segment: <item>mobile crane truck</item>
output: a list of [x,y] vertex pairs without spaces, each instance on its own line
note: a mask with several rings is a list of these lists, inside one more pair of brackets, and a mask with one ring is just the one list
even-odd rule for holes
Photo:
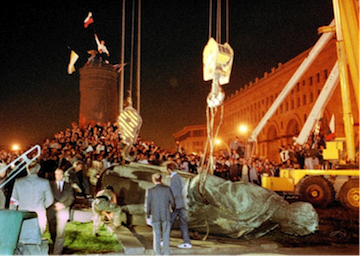
[[[324,159],[333,161],[338,160],[333,170],[321,170],[303,169],[299,170],[281,169],[278,177],[262,177],[262,186],[284,195],[293,195],[298,196],[300,200],[310,202],[316,207],[327,207],[333,200],[339,200],[343,207],[350,210],[359,211],[359,167],[358,159],[355,159],[355,147],[353,123],[350,98],[349,73],[353,87],[358,110],[359,110],[359,39],[358,2],[353,0],[333,0],[334,18],[330,25],[319,28],[319,31],[322,35],[286,85],[250,136],[246,148],[246,157],[253,156],[256,145],[257,136],[295,85],[327,43],[336,35],[337,60],[314,106],[299,135],[295,140],[294,144],[304,145],[310,134],[319,121],[337,85],[340,83],[345,133],[345,138],[337,138],[332,141],[327,141],[326,148],[323,152]],[[340,155],[346,155],[347,159],[340,159]]]

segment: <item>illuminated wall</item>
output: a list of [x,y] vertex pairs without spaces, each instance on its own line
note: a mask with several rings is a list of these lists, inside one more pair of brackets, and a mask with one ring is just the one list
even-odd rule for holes
[[[293,137],[298,135],[302,128],[321,90],[337,59],[335,40],[331,40],[326,46],[307,71],[299,80],[291,92],[279,107],[274,115],[268,122],[258,137],[258,149],[257,156],[267,157],[271,160],[279,160],[278,148],[282,145],[293,144]],[[227,98],[224,103],[224,119],[218,136],[228,143],[237,136],[245,142],[252,131],[257,125],[281,91],[307,55],[310,50],[309,49],[284,64],[279,63],[277,67],[272,68],[270,73],[265,72],[263,77],[259,79],[257,78]],[[340,86],[337,87],[324,112],[324,124],[327,126],[332,115],[335,114],[336,132],[337,137],[345,137],[344,130]],[[356,106],[355,97],[352,97],[352,104],[354,122],[355,138],[358,145],[359,137],[359,112]],[[243,133],[239,131],[240,124],[248,127],[247,132]]]
[[181,130],[173,135],[175,139],[179,141],[181,145],[185,150],[187,154],[189,154],[193,152],[197,153],[204,150],[206,139],[207,138],[206,127],[205,125],[197,125],[193,126],[187,126],[185,127]]
[[[291,92],[283,102],[274,115],[268,122],[258,137],[258,147],[257,156],[265,157],[271,160],[280,161],[278,150],[281,145],[293,144],[293,137],[298,135],[302,128],[324,84],[334,65],[337,58],[335,39],[329,42],[308,70],[295,86]],[[262,78],[255,78],[255,81],[250,82],[232,94],[228,96],[224,102],[224,115],[222,124],[219,133],[219,139],[229,145],[232,140],[237,136],[246,144],[247,139],[291,77],[308,54],[310,49],[307,50],[284,64],[279,63],[277,67],[273,67],[270,72],[265,72]],[[333,113],[335,116],[336,133],[337,137],[345,137],[344,130],[340,87],[338,85],[324,112],[324,123],[327,126]],[[359,113],[356,104],[352,85],[350,89],[352,96],[352,108],[354,119],[355,142],[358,149],[359,137]],[[247,127],[246,131],[239,131],[242,125]],[[186,141],[190,141],[189,137]],[[186,127],[181,130],[186,130]]]

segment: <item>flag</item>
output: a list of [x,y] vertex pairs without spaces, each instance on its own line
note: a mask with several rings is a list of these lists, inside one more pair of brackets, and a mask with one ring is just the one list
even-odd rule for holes
[[92,14],[93,13],[89,12],[87,17],[85,18],[84,23],[84,28],[86,28],[91,24],[94,22],[92,15]]
[[334,139],[335,137],[335,120],[334,113],[331,118],[329,123],[329,127],[326,136],[325,134],[325,139],[328,141]]
[[118,73],[120,73],[124,66],[128,64],[126,63],[122,64],[114,64],[113,66],[115,70],[117,70]]
[[75,64],[79,57],[79,55],[74,52],[76,51],[71,50],[70,56],[70,60],[69,62],[67,71],[69,75],[76,71],[75,66]]

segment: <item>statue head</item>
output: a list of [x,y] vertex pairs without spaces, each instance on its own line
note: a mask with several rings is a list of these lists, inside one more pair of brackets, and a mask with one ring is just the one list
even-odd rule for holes
[[311,204],[306,202],[296,202],[288,205],[285,209],[285,214],[283,214],[283,218],[278,220],[281,227],[281,231],[287,234],[297,235],[302,236],[308,235],[315,232],[318,228],[318,224],[319,220],[317,212]]

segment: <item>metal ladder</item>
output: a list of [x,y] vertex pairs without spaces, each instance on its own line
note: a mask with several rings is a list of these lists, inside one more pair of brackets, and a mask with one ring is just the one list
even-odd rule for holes
[[9,182],[13,179],[22,171],[32,162],[40,156],[41,150],[40,145],[36,145],[24,153],[5,167],[0,170],[0,174],[7,171],[10,167],[12,169],[6,176],[3,180],[0,181],[0,189],[2,188]]

